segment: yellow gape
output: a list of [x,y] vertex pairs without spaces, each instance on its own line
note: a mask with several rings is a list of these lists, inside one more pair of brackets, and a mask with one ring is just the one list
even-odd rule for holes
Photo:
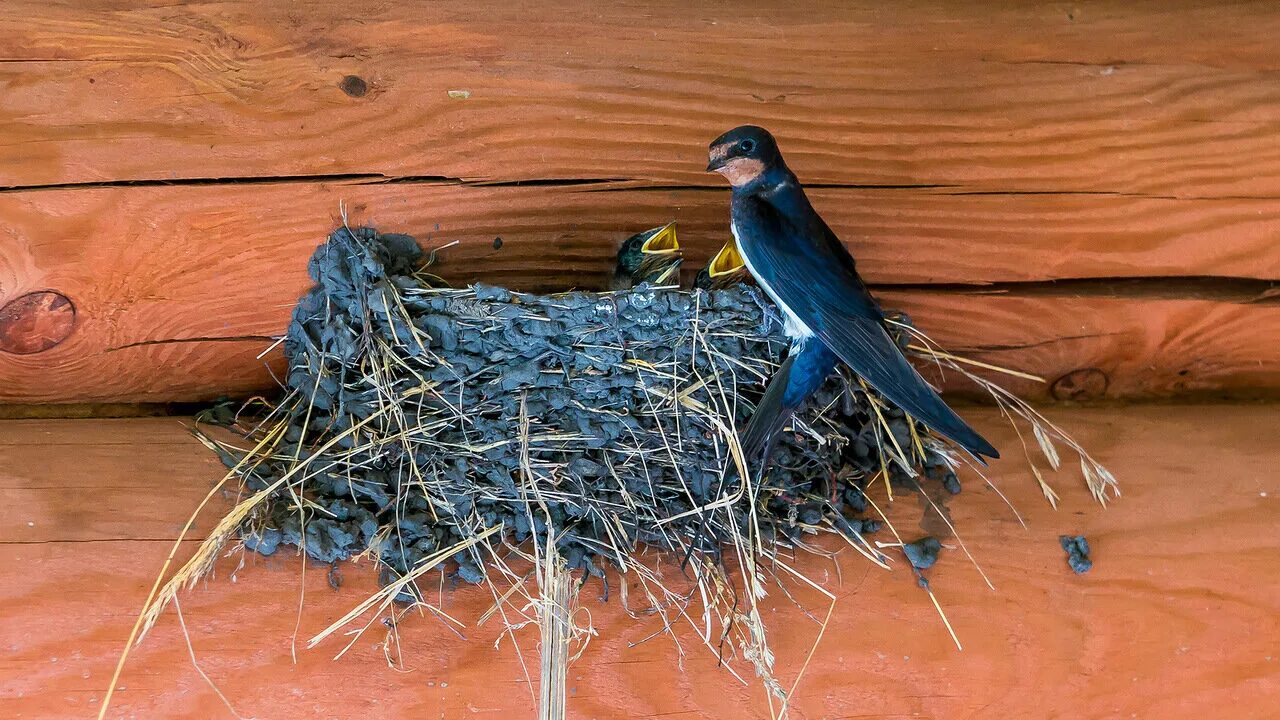
[[731,241],[720,250],[708,265],[707,270],[710,280],[710,288],[717,289],[728,287],[743,280],[747,274],[744,260],[738,251],[736,245]]
[[654,285],[666,285],[677,281],[680,265],[679,259],[680,249],[676,232],[676,225],[674,221],[664,226],[647,231],[653,234],[642,242],[641,251],[643,257],[637,277],[646,278]]

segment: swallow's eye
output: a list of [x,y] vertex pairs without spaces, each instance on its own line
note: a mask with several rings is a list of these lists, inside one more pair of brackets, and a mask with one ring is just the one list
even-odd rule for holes
[[740,141],[739,146],[740,151],[744,153],[751,153],[756,148],[756,144],[754,140],[748,138]]

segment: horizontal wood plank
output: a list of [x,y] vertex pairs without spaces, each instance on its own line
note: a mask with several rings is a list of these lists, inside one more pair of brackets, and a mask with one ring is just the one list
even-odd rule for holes
[[[284,183],[250,187],[104,188],[1,194],[0,305],[33,292],[58,291],[74,305],[75,322],[64,342],[32,355],[0,352],[0,402],[167,402],[244,394],[273,385],[270,373],[257,357],[285,327],[294,301],[307,288],[306,259],[346,212],[350,221],[415,234],[427,249],[458,243],[441,253],[439,271],[453,282],[483,281],[539,291],[604,286],[616,244],[631,232],[678,219],[690,274],[726,240],[726,193],[693,191],[599,191],[577,188]],[[815,201],[849,243],[869,281],[884,286],[885,305],[908,311],[942,345],[1053,380],[1078,369],[1097,368],[1108,376],[1106,397],[1129,397],[1192,390],[1249,394],[1280,389],[1280,359],[1271,349],[1280,337],[1280,307],[1261,300],[1268,276],[1280,275],[1280,254],[1269,251],[1280,215],[1228,216],[1201,231],[1195,214],[1177,214],[1189,201],[1113,198],[904,196],[900,191],[815,191]],[[1204,282],[1176,277],[1186,259],[1240,279]],[[1092,273],[1117,282],[1045,283]],[[973,283],[994,283],[991,295],[973,294]],[[911,291],[888,291],[901,284],[917,286]],[[1045,388],[1021,387],[1042,397]],[[1210,213],[1218,202],[1202,201]]]
[[[915,325],[941,346],[971,359],[1044,377],[1045,384],[978,371],[1029,399],[1090,400],[1190,395],[1243,398],[1274,397],[1280,385],[1280,359],[1273,350],[1280,335],[1280,304],[1235,304],[1220,301],[931,293],[922,291],[881,293],[885,307],[909,312]],[[85,350],[94,337],[86,327],[86,340],[36,356],[0,357],[0,402],[154,402],[197,401],[248,395],[272,386],[283,370],[278,350],[258,359],[271,343],[270,339],[225,341],[178,337],[107,353]],[[981,397],[983,393],[967,380],[953,374],[941,378],[940,386],[952,394]],[[279,329],[287,320],[287,307],[277,310]],[[1074,376],[1086,373],[1084,388],[1076,390]]]
[[[1088,400],[1188,395],[1247,398],[1274,395],[1280,386],[1280,355],[1271,350],[1280,336],[1280,304],[1240,304],[1210,300],[1168,300],[1121,297],[982,295],[881,292],[883,305],[908,311],[915,325],[943,347],[964,357],[1042,376],[1048,385],[996,374],[979,372],[1024,397],[1033,399]],[[969,382],[950,376],[940,384],[955,393],[982,396]]]
[[[613,2],[606,12],[583,0],[547,13],[523,4],[446,2],[352,8],[326,0],[295,3],[47,3],[21,0],[0,6],[0,304],[19,299],[49,312],[0,340],[0,402],[163,402],[242,393],[272,384],[256,356],[305,284],[303,259],[346,210],[353,220],[415,234],[433,247],[457,240],[441,271],[455,281],[481,280],[535,290],[599,286],[620,237],[677,218],[693,268],[726,240],[725,190],[702,170],[706,141],[727,127],[749,120],[773,128],[824,216],[854,250],[869,281],[883,285],[995,285],[1098,278],[1151,279],[1134,291],[1072,285],[1083,300],[1044,300],[1043,287],[999,287],[1026,303],[900,296],[941,343],[961,347],[1005,346],[991,357],[1051,377],[1098,368],[1106,396],[1163,394],[1181,389],[1268,394],[1276,389],[1273,310],[1252,304],[1280,277],[1280,194],[1277,16],[1267,2],[1079,3],[1069,6],[961,4],[922,0],[894,4]],[[951,304],[971,325],[961,328],[933,308]],[[1159,285],[1164,278],[1186,278],[1193,285]]]
[[327,0],[284,4],[250,2],[127,5],[114,2],[60,4],[23,0],[0,9],[0,127],[0,186],[347,174],[447,177],[491,181],[617,178],[661,184],[714,185],[702,171],[706,142],[731,126],[750,120],[776,130],[793,165],[808,182],[862,185],[942,185],[974,191],[1091,193],[1187,197],[1276,197],[1280,172],[1280,87],[1274,82],[1280,19],[1269,2],[1076,3],[1071,5],[910,2],[708,4],[667,1],[611,3],[607,12],[584,0],[548,12],[525,3],[449,2],[352,7]]
[[[0,194],[0,298],[72,284],[100,283],[99,293],[119,292],[126,283],[201,282],[194,269],[207,262],[226,272],[234,264],[302,277],[310,253],[342,219],[414,235],[427,248],[459,243],[440,257],[455,280],[510,284],[534,292],[603,285],[617,246],[628,234],[676,220],[690,273],[728,241],[729,190],[619,189],[609,185],[489,187],[430,182],[392,185],[344,181],[186,187],[97,188]],[[1280,202],[1188,200],[1053,195],[979,196],[934,191],[819,188],[809,191],[816,208],[856,255],[862,275],[872,284],[990,284],[1093,278],[1216,277],[1280,281],[1280,254],[1273,249],[1280,232]]]
[[[972,477],[948,507],[961,536],[997,588],[992,593],[959,552],[944,552],[929,580],[965,648],[956,651],[927,598],[901,568],[885,574],[846,551],[836,563],[802,558],[799,569],[833,586],[839,601],[794,702],[797,717],[1150,717],[1196,720],[1230,707],[1232,717],[1263,719],[1280,701],[1274,637],[1280,634],[1280,578],[1262,570],[1275,562],[1279,490],[1273,468],[1280,460],[1272,406],[1168,406],[1055,410],[1050,414],[1117,474],[1125,495],[1103,511],[1070,472],[1048,475],[1063,497],[1058,511],[1049,508],[1014,451],[988,473],[1027,523],[1024,530],[999,496]],[[8,610],[0,631],[5,715],[30,720],[93,716],[138,608],[174,537],[156,538],[153,522],[181,523],[221,470],[219,464],[173,420],[0,421],[0,493],[24,487],[34,493],[6,517],[0,548],[0,600]],[[297,559],[287,556],[225,560],[213,577],[180,600],[199,664],[242,717],[513,717],[530,715],[535,705],[516,654],[495,625],[472,626],[493,598],[475,589],[444,590],[441,608],[468,624],[465,641],[430,617],[411,617],[401,625],[406,674],[387,667],[376,630],[334,663],[341,642],[304,651],[304,640],[349,609],[374,587],[370,568],[344,565],[342,589],[330,589],[324,567],[312,565],[303,576]],[[668,638],[631,646],[659,628],[654,620],[629,618],[615,601],[599,604],[589,584],[584,600],[600,633],[569,671],[569,712],[586,717],[769,717],[761,691],[738,685],[683,627],[677,633],[687,653],[680,668]],[[109,717],[231,718],[191,664],[181,628],[171,609],[127,665]],[[818,630],[779,592],[764,601],[780,678],[789,685],[804,662]],[[1056,537],[1083,532],[1093,545],[1095,568],[1081,577],[1070,574]],[[965,413],[1001,447],[1017,447],[1017,437],[991,409]],[[903,534],[923,535],[918,503],[900,496],[890,515]],[[83,462],[51,462],[35,449],[41,441],[74,448]],[[826,610],[817,596],[791,588],[811,611]],[[534,660],[536,637],[519,635],[526,663]],[[136,502],[101,502],[126,484]],[[299,642],[296,665],[290,658],[296,623]],[[207,530],[221,504],[198,527]]]

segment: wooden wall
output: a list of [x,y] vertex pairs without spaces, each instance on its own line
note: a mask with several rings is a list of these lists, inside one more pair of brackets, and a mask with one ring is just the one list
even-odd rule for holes
[[723,130],[748,120],[772,128],[821,211],[853,250],[888,305],[907,310],[937,341],[980,358],[1062,380],[1052,389],[1020,388],[1059,397],[1280,393],[1280,141],[1280,11],[1273,2],[627,2],[611,3],[461,2],[136,3],[15,0],[0,5],[0,307],[0,403],[187,401],[248,392],[271,382],[257,355],[283,328],[292,302],[305,287],[305,259],[346,209],[352,221],[412,233],[431,246],[460,241],[446,256],[445,275],[538,289],[600,286],[616,242],[632,232],[677,218],[692,266],[706,259],[727,238],[727,191],[703,171],[706,142]]
[[[1025,528],[997,493],[966,476],[964,492],[947,504],[952,522],[995,588],[992,592],[958,548],[944,550],[928,579],[965,649],[957,651],[929,600],[898,560],[884,573],[846,547],[834,563],[802,554],[796,566],[838,595],[832,621],[810,660],[790,715],[793,720],[1022,720],[1063,719],[1273,720],[1280,705],[1280,584],[1277,521],[1280,451],[1273,428],[1276,406],[1170,406],[1150,404],[1117,412],[1109,408],[1063,409],[1051,413],[1119,476],[1125,496],[1103,511],[1071,471],[1045,474],[1063,497],[1055,512],[1017,457],[995,463],[988,474],[1027,524]],[[222,468],[173,418],[123,420],[6,421],[0,436],[0,482],[8,507],[0,516],[0,716],[20,720],[94,718],[132,623],[184,520]],[[535,705],[518,657],[496,621],[474,626],[494,602],[488,590],[464,586],[430,598],[466,626],[461,638],[442,620],[414,612],[402,622],[404,672],[387,666],[378,624],[338,661],[332,659],[348,639],[340,636],[307,651],[305,642],[374,591],[376,571],[366,563],[342,564],[342,588],[331,589],[323,564],[302,569],[296,555],[284,550],[272,557],[226,557],[211,578],[179,598],[197,662],[242,719],[533,718]],[[658,617],[628,617],[617,596],[599,603],[599,584],[585,586],[582,603],[599,633],[569,670],[569,718],[713,720],[771,718],[763,693],[741,661],[750,685],[739,685],[681,622],[682,666],[670,638],[645,639],[662,629]],[[177,617],[171,608],[130,658],[108,716],[113,720],[232,720],[193,664]],[[774,587],[762,602],[780,681],[790,688],[816,639],[819,625]],[[895,527],[913,539],[936,530],[914,498],[899,496],[891,510]],[[1063,533],[1088,535],[1096,567],[1074,576],[1056,538]],[[965,413],[1002,448],[1018,447],[1017,437],[993,409]],[[796,580],[787,591],[821,620],[827,603]],[[525,658],[536,678],[536,629],[518,635]],[[227,507],[218,504],[196,528],[206,532]]]

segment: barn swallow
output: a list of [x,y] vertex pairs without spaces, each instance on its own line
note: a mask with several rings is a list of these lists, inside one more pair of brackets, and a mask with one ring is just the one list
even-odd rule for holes
[[929,428],[951,440],[982,462],[982,456],[998,458],[998,451],[949,408],[907,360],[888,332],[884,315],[857,272],[853,257],[811,205],[797,178],[786,165],[771,134],[758,126],[742,126],[725,133],[710,144],[707,171],[722,174],[731,184],[731,226],[737,248],[753,278],[783,313],[784,331],[790,341],[789,354],[768,385],[740,440],[748,457],[763,455],[765,465],[779,431],[840,362],[844,363],[884,397]]
[[615,272],[614,285],[618,290],[644,281],[658,286],[677,282],[679,269],[682,262],[681,251],[676,234],[675,223],[671,222],[664,226],[635,234],[624,241],[618,251]]
[[745,264],[734,243],[730,242],[725,245],[701,271],[695,276],[694,287],[706,290],[719,289],[729,287],[741,281],[747,275]]

